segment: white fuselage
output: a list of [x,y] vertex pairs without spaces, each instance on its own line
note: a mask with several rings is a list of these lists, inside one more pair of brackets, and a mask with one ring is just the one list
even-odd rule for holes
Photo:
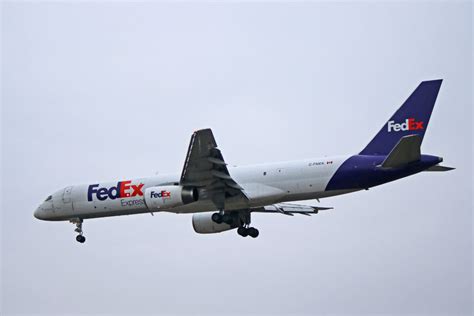
[[[225,209],[229,211],[257,207],[280,202],[321,198],[350,192],[354,190],[324,192],[328,182],[348,156],[336,156],[299,161],[243,166],[229,167],[229,173],[234,180],[241,185],[248,199],[229,199],[225,204]],[[205,192],[201,194],[204,198],[186,205],[168,209],[156,210],[147,207],[143,195],[146,188],[163,185],[178,184],[181,176],[177,174],[169,174],[123,181],[121,194],[116,188],[118,182],[97,183],[93,185],[78,185],[67,187],[53,194],[50,199],[42,203],[37,212],[46,220],[67,220],[79,218],[81,219],[110,216],[124,215],[162,211],[177,213],[189,213],[215,211],[216,207],[211,200],[205,198]],[[111,194],[112,198],[107,195],[107,189]],[[94,186],[91,194],[91,186]]]

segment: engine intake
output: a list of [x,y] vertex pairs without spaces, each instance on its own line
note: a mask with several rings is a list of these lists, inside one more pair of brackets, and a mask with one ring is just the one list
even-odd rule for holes
[[184,187],[177,185],[179,186],[163,186],[151,187],[146,189],[144,194],[145,198],[145,202],[148,209],[152,210],[158,210],[167,209],[188,204],[194,202],[198,201],[199,195],[197,188],[188,187]]

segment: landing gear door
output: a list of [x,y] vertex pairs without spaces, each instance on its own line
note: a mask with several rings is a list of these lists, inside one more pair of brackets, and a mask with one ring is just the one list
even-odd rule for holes
[[72,187],[67,187],[64,189],[63,198],[63,202],[66,203],[71,203],[71,198],[72,188],[74,187],[70,186]]

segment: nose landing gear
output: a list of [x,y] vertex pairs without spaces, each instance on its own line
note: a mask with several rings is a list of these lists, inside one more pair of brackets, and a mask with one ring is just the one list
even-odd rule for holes
[[71,223],[74,223],[76,226],[75,230],[73,230],[79,234],[76,237],[76,241],[80,243],[84,243],[86,240],[85,236],[83,236],[82,226],[83,220],[81,219],[74,219],[76,220],[71,220]]
[[77,235],[76,237],[76,241],[81,242],[79,243],[84,243],[86,239],[83,235]]

